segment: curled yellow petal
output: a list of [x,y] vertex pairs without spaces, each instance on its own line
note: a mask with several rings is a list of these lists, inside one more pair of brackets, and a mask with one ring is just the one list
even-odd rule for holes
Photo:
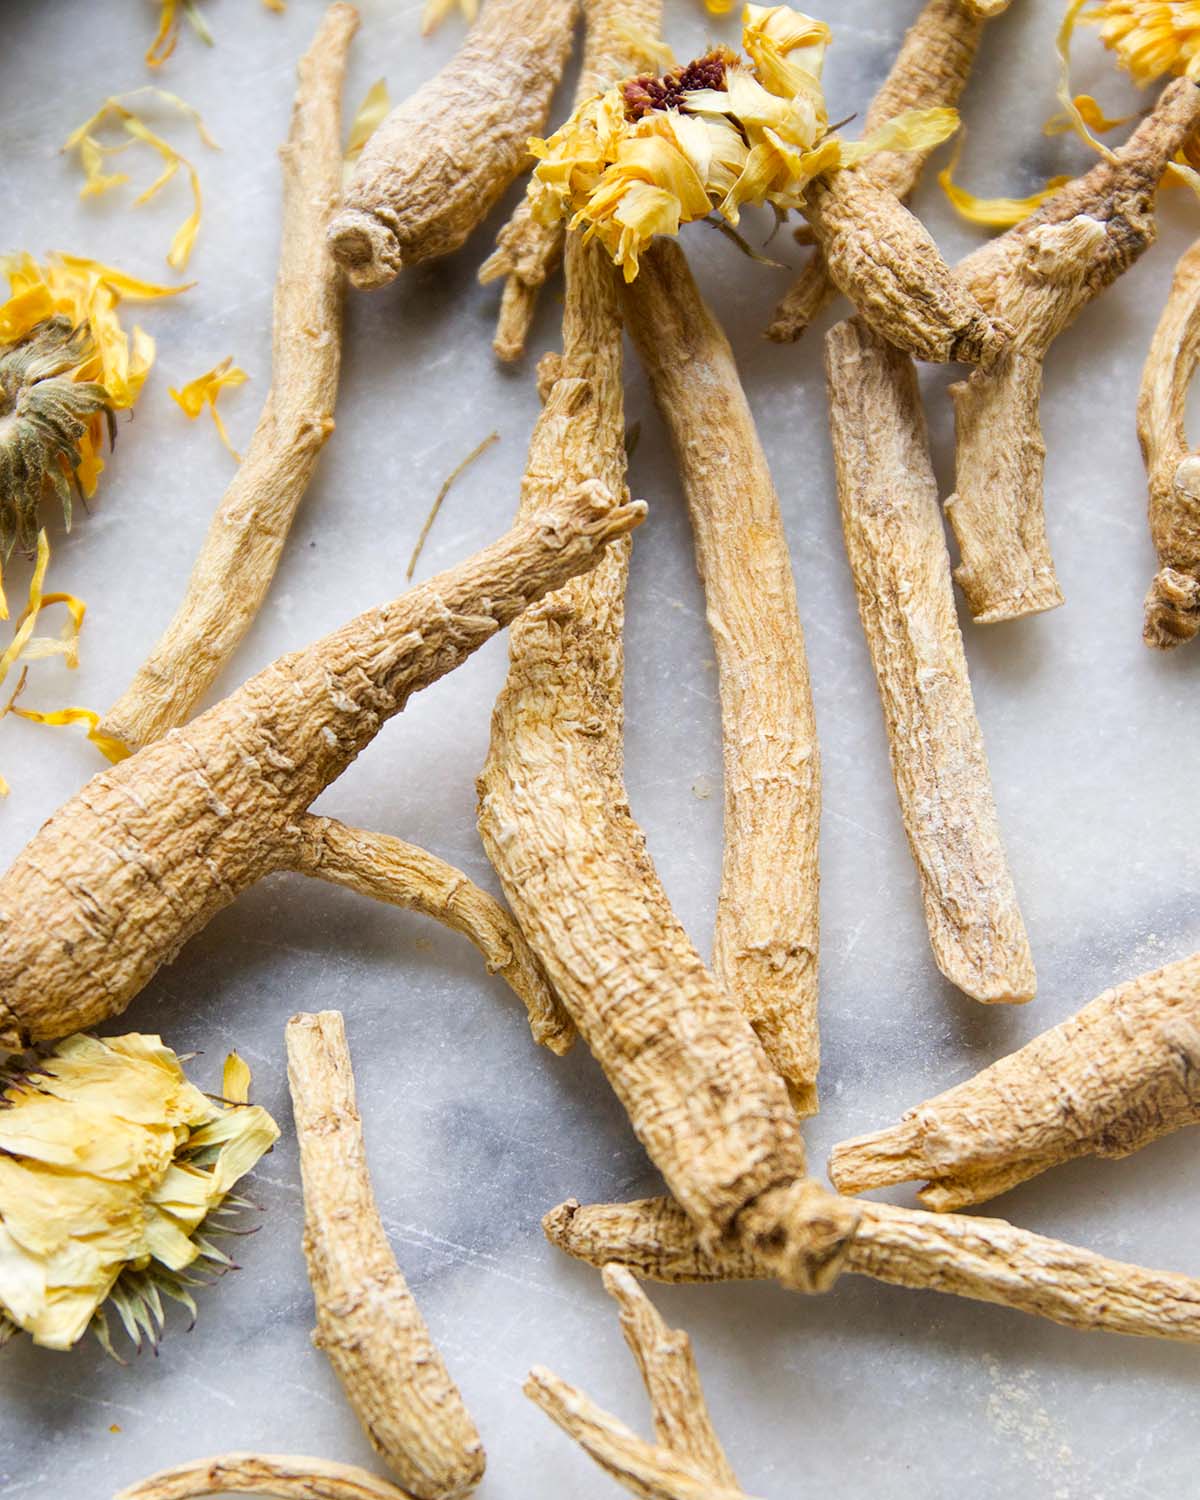
[[0,684],[4,681],[15,662],[21,657],[34,629],[43,604],[43,588],[50,557],[50,546],[44,529],[38,533],[35,566],[30,581],[26,607],[18,621],[12,641],[0,657]]
[[1130,122],[1134,116],[1112,117],[1107,116],[1095,98],[1087,94],[1078,94],[1073,97],[1075,115],[1064,111],[1050,117],[1043,127],[1043,133],[1050,136],[1074,131],[1076,115],[1089,129],[1101,133],[1106,133]]
[[231,1051],[226,1058],[223,1070],[222,1097],[228,1104],[248,1104],[252,1077],[249,1066],[236,1051]]
[[235,459],[240,462],[240,456],[232,446],[217,406],[217,399],[224,388],[235,388],[245,383],[248,377],[245,371],[233,364],[232,356],[228,356],[213,368],[180,388],[170,388],[168,392],[189,418],[195,420],[207,405],[217,431],[223,444]]
[[356,161],[366,143],[382,121],[391,110],[391,103],[386,81],[382,78],[374,83],[363,98],[352,120],[344,158],[348,164]]
[[1070,0],[1056,38],[1056,49],[1059,60],[1057,95],[1069,128],[1107,160],[1115,160],[1114,153],[1093,134],[1070,83],[1070,52],[1073,35],[1084,7],[1090,0]]
[[178,0],[161,0],[158,28],[143,58],[150,68],[161,66],[173,53],[177,42],[179,26]]
[[123,742],[99,732],[98,727],[101,721],[101,715],[94,711],[74,706],[52,711],[39,711],[12,705],[10,710],[15,716],[43,726],[60,727],[84,724],[88,726],[87,737],[111,763],[116,763],[128,757],[131,752]]

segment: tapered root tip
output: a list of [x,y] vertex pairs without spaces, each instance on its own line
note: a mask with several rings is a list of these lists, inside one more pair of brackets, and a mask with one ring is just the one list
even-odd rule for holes
[[809,1179],[767,1190],[740,1212],[737,1221],[737,1237],[767,1273],[776,1277],[784,1286],[812,1294],[830,1289],[844,1268],[861,1214],[860,1206],[830,1193]]
[[869,1189],[889,1186],[914,1180],[928,1174],[919,1156],[921,1133],[916,1121],[902,1121],[889,1128],[850,1139],[835,1146],[828,1160],[827,1171],[831,1182],[840,1193],[853,1195]]
[[1145,600],[1143,639],[1148,646],[1161,650],[1169,650],[1190,640],[1200,632],[1200,580],[1187,573],[1168,567],[1159,571],[1153,579]]
[[1014,328],[1002,319],[989,317],[981,311],[959,335],[954,345],[951,357],[957,361],[979,366],[985,369],[995,364],[1008,348],[1014,336]]
[[798,342],[810,324],[806,316],[796,316],[788,312],[785,305],[781,305],[772,321],[764,331],[765,338],[773,342],[784,344]]
[[801,1119],[811,1118],[819,1112],[819,1097],[817,1085],[810,1081],[801,1081],[786,1077],[785,1081],[792,1106],[797,1116]]
[[570,1244],[572,1224],[581,1205],[577,1198],[570,1198],[547,1212],[542,1219],[542,1227],[547,1240],[557,1248],[567,1250]]
[[359,209],[347,208],[335,217],[326,234],[331,253],[356,288],[367,290],[383,286],[395,279],[403,265],[400,247],[393,231],[374,214]]

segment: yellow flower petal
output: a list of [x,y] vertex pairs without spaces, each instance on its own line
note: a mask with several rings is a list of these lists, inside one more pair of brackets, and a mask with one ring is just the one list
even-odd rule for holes
[[40,711],[14,706],[9,710],[16,716],[47,727],[67,727],[82,723],[88,725],[87,739],[95,745],[110,763],[115,764],[128,757],[131,752],[123,742],[99,732],[98,727],[101,721],[101,715],[94,711],[79,707],[69,707],[53,711]]
[[250,1068],[237,1052],[233,1051],[229,1053],[225,1061],[223,1072],[222,1097],[231,1104],[248,1104],[252,1077]]
[[386,81],[382,77],[372,85],[360,104],[352,120],[344,158],[348,164],[356,161],[366,143],[391,110],[391,103]]
[[1007,229],[1019,223],[1051,197],[1071,179],[1065,175],[1050,179],[1044,188],[1022,199],[1009,197],[981,198],[958,186],[952,179],[961,157],[961,140],[948,165],[938,173],[937,182],[958,215],[968,222],[984,227],[999,229]]
[[234,388],[244,384],[248,377],[246,372],[232,363],[232,356],[228,356],[212,369],[179,389],[170,388],[169,393],[190,419],[196,419],[207,404],[222,443],[236,460],[240,462],[240,456],[232,446],[216,403],[221,390],[227,387]]
[[473,24],[478,15],[478,0],[426,0],[421,21],[421,35],[426,36],[432,34],[455,8],[456,4],[469,25]]

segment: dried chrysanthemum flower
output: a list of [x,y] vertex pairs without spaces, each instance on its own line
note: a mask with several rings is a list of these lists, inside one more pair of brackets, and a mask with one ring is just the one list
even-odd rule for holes
[[7,559],[15,542],[26,552],[32,551],[37,533],[37,519],[43,494],[52,489],[61,502],[65,524],[71,526],[72,488],[83,462],[81,445],[95,417],[104,414],[111,444],[116,432],[113,411],[107,389],[95,380],[77,380],[75,372],[92,360],[94,348],[88,329],[73,327],[68,316],[59,314],[37,323],[22,339],[0,348],[0,555]]
[[11,1063],[2,1077],[0,1116],[0,1343],[22,1329],[44,1348],[68,1350],[90,1327],[112,1353],[104,1304],[111,1304],[132,1342],[155,1341],[164,1323],[164,1295],[196,1311],[190,1288],[201,1283],[197,1270],[221,1271],[233,1264],[210,1237],[221,1232],[221,1218],[240,1206],[230,1190],[275,1142],[280,1132],[264,1109],[245,1103],[249,1072],[234,1054],[226,1066],[224,1098],[215,1101],[188,1082],[178,1058],[157,1036],[135,1034],[102,1039],[78,1033],[23,1069]]
[[1143,88],[1171,73],[1200,79],[1200,0],[1099,0],[1095,7],[1080,14],[1080,20],[1097,26],[1104,45],[1115,52],[1119,63],[1131,76],[1136,85]]
[[12,295],[0,307],[0,558],[6,557],[15,542],[31,553],[37,533],[36,518],[41,498],[52,491],[62,501],[66,523],[71,524],[71,486],[90,499],[103,466],[100,454],[106,429],[111,440],[113,413],[134,405],[154,358],[154,341],[138,326],[132,330],[132,349],[115,310],[122,299],[147,300],[171,296],[185,289],[145,283],[92,260],[54,254],[42,265],[24,253],[0,257],[0,270],[7,274]]
[[535,217],[549,223],[570,212],[572,229],[586,225],[586,237],[598,237],[629,281],[636,277],[639,253],[656,233],[676,234],[681,224],[718,212],[730,224],[737,224],[742,204],[772,203],[780,212],[800,207],[812,179],[883,149],[926,149],[946,138],[958,123],[954,110],[909,111],[864,141],[846,142],[830,132],[820,77],[830,28],[788,7],[745,6],[742,39],[749,67],[726,47],[715,47],[699,59],[657,77],[637,77],[581,105],[554,136],[529,142],[538,163],[529,189]]

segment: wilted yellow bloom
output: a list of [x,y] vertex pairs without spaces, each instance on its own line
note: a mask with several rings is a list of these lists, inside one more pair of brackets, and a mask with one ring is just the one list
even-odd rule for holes
[[228,356],[212,369],[178,389],[169,387],[169,393],[190,419],[196,419],[207,404],[221,441],[233,457],[240,462],[240,456],[233,447],[216,405],[221,389],[239,387],[249,378],[245,371],[233,364],[232,356]]
[[680,225],[716,211],[731,224],[737,224],[742,203],[770,203],[782,212],[802,206],[806,186],[824,172],[856,162],[879,150],[925,149],[945,139],[958,124],[953,110],[910,111],[863,142],[847,143],[830,133],[820,78],[829,27],[787,7],[747,5],[743,12],[743,44],[751,65],[723,46],[658,77],[639,77],[584,103],[553,137],[528,143],[538,160],[529,189],[535,216],[547,222],[570,213],[572,229],[584,226],[587,237],[598,237],[630,281],[637,273],[639,253],[656,233],[677,234]]
[[1116,53],[1119,62],[1139,87],[1144,87],[1171,73],[1200,79],[1200,0],[1100,0],[1092,9],[1082,11],[1079,20],[1097,26],[1103,43]]
[[162,1294],[195,1307],[187,1287],[197,1283],[187,1271],[201,1262],[217,1268],[229,1260],[204,1234],[233,1188],[279,1137],[276,1125],[261,1107],[216,1103],[189,1083],[175,1054],[155,1036],[133,1034],[115,1038],[71,1037],[23,1073],[10,1072],[0,1111],[0,1307],[9,1335],[21,1328],[45,1348],[68,1349],[92,1326],[110,1348],[102,1304],[109,1300],[136,1345],[144,1334],[154,1341],[163,1323]]
[[46,491],[53,490],[61,500],[68,527],[71,519],[71,480],[90,498],[103,467],[99,452],[113,412],[134,405],[154,359],[155,343],[140,327],[133,327],[132,348],[116,313],[121,299],[150,300],[172,296],[187,288],[149,284],[96,261],[53,253],[42,266],[26,253],[0,256],[0,268],[9,278],[11,296],[0,307],[0,556],[6,556],[14,543],[32,551],[38,507]]
[[198,111],[174,94],[152,87],[144,87],[125,95],[108,97],[92,116],[73,132],[64,144],[63,151],[77,151],[86,177],[81,197],[98,196],[129,181],[128,173],[105,173],[104,166],[106,157],[122,151],[131,143],[128,139],[112,145],[101,142],[97,133],[109,122],[118,124],[127,136],[148,146],[160,156],[164,165],[158,177],[132,202],[135,207],[152,199],[182,168],[187,171],[193,198],[193,210],[174,236],[167,257],[168,263],[176,270],[185,270],[200,225],[202,210],[202,198],[198,174],[193,164],[169,142],[149,128],[125,101],[141,94],[152,95],[188,117],[207,146],[218,149]]

